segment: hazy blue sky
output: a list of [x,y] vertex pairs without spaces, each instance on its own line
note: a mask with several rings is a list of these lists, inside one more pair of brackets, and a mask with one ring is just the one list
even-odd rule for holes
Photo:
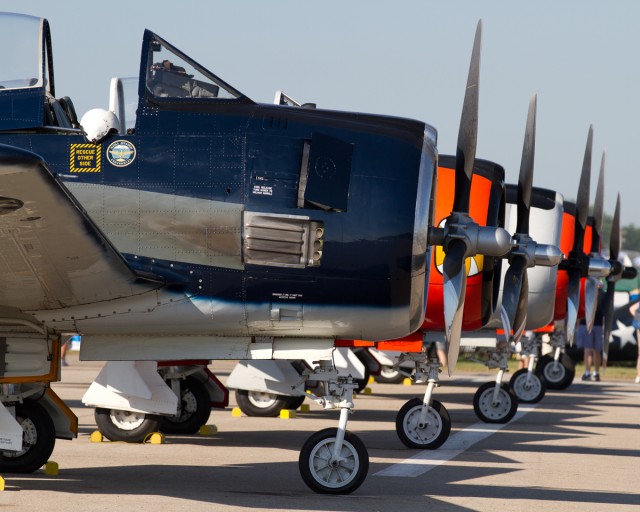
[[506,166],[508,183],[517,181],[528,100],[533,93],[538,93],[538,130],[534,185],[561,191],[568,199],[575,199],[589,123],[594,124],[594,149],[591,192],[593,200],[602,150],[607,150],[606,213],[613,213],[616,192],[622,194],[622,224],[640,224],[640,175],[635,149],[640,145],[638,123],[640,116],[640,2],[636,0],[539,0],[531,2],[512,0],[398,0],[392,1],[364,0],[236,0],[195,2],[133,0],[129,2],[1,0],[0,9],[47,17],[51,23],[58,96],[70,95],[80,115],[90,108],[107,106],[109,80],[113,76],[137,75],[143,30],[148,27],[257,102],[271,102],[277,88],[304,102],[314,102],[321,108],[381,113],[421,119],[438,128],[440,153],[454,153],[462,100],[475,26],[481,17],[484,27],[482,53],[478,155]]

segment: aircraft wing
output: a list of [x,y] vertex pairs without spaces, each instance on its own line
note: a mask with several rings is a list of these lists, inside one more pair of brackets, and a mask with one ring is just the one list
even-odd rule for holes
[[97,302],[132,295],[136,276],[119,254],[91,221],[40,157],[30,152],[10,146],[0,144],[0,305],[14,307],[24,310],[45,310]]

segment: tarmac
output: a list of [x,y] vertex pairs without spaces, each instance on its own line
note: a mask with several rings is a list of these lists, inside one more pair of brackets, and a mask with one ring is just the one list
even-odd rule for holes
[[[51,459],[59,465],[58,475],[47,475],[43,469],[28,475],[4,474],[5,490],[0,492],[0,509],[27,511],[62,510],[66,512],[103,510],[220,511],[452,511],[577,511],[638,512],[640,505],[640,386],[629,382],[576,382],[563,391],[549,391],[539,404],[521,404],[515,419],[504,425],[481,424],[473,412],[472,397],[479,385],[496,377],[493,372],[445,378],[434,396],[448,408],[453,424],[450,438],[440,449],[425,451],[405,448],[396,435],[394,422],[398,410],[410,398],[423,396],[425,387],[371,383],[370,394],[359,394],[348,428],[362,439],[369,451],[370,467],[366,481],[353,494],[341,496],[317,495],[305,486],[298,471],[299,448],[314,431],[337,426],[338,414],[310,402],[310,409],[288,419],[233,416],[230,410],[237,404],[231,391],[229,408],[213,410],[208,423],[217,427],[215,435],[167,436],[164,444],[91,443],[90,434],[96,430],[93,409],[85,408],[80,399],[103,364],[98,362],[79,362],[75,353],[68,356],[69,366],[62,369],[62,381],[52,386],[78,416],[80,428],[78,440],[58,440]],[[214,362],[211,368],[224,382],[234,362]]]

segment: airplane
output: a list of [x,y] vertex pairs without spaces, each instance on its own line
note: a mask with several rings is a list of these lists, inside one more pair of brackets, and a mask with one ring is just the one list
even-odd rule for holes
[[257,103],[151,31],[144,31],[134,120],[124,107],[132,102],[119,79],[111,82],[114,110],[92,109],[79,119],[70,98],[56,94],[50,25],[46,19],[4,12],[0,16],[0,40],[13,51],[0,80],[0,201],[3,225],[0,303],[4,361],[0,415],[0,471],[31,472],[42,466],[54,449],[56,439],[77,437],[77,418],[50,388],[60,377],[60,339],[69,334],[82,335],[81,359],[113,362],[100,377],[105,388],[135,390],[147,400],[161,393],[165,416],[177,413],[178,398],[157,373],[157,362],[228,359],[313,359],[321,362],[307,378],[324,384],[323,407],[340,411],[338,427],[317,432],[304,443],[298,460],[302,478],[313,491],[332,494],[354,492],[366,478],[369,457],[362,441],[346,427],[352,407],[353,378],[338,376],[331,361],[337,339],[397,339],[416,331],[424,320],[431,245],[445,246],[445,284],[457,299],[447,305],[446,329],[455,353],[465,286],[464,259],[474,253],[502,255],[510,248],[510,234],[498,228],[483,229],[473,222],[465,205],[475,153],[474,125],[478,118],[465,99],[456,167],[457,207],[446,229],[432,228],[432,198],[438,159],[436,129],[424,122],[396,117]]
[[[469,277],[447,250],[441,251],[437,270],[430,272],[429,276],[437,275],[435,281],[429,279],[429,306],[423,325],[444,330],[447,323],[448,339],[459,339],[460,329],[479,328],[490,318],[495,300],[487,296],[494,292],[493,275],[500,264],[499,257],[507,253],[511,247],[511,238],[508,232],[500,227],[504,206],[504,171],[493,163],[475,160],[475,131],[477,127],[477,87],[479,72],[480,29],[478,29],[474,43],[465,103],[472,106],[464,108],[458,147],[474,146],[454,156],[441,156],[438,163],[437,182],[437,195],[431,216],[443,220],[430,231],[435,245],[444,244],[448,237],[456,241],[456,249],[464,259],[477,257],[479,261],[483,261],[481,273],[474,271]],[[312,365],[301,366],[299,361],[292,363],[280,360],[243,361],[235,367],[227,382],[228,386],[237,390],[236,396],[243,412],[250,415],[277,415],[281,409],[299,401],[304,395],[304,374]],[[422,332],[412,334],[399,341],[374,342],[348,339],[336,339],[336,346],[347,347],[376,344],[380,348],[390,347],[413,352],[417,364],[424,365],[426,353],[422,353]],[[431,424],[439,442],[446,438],[446,429],[441,429],[438,425],[446,425],[447,410],[436,401],[423,412],[432,417]],[[101,395],[108,386],[94,384],[101,396],[88,396],[92,389],[82,399],[86,405],[95,405],[105,398]],[[110,403],[105,400],[98,409],[103,415],[95,420],[101,424],[107,415],[104,411],[118,410],[119,404],[115,401]],[[276,94],[275,104],[304,107],[282,92]],[[450,300],[437,300],[448,286]],[[127,425],[122,425],[125,431],[119,439],[132,437]],[[458,355],[450,352],[450,360],[454,366]],[[469,203],[468,194],[474,194],[474,201]],[[423,370],[425,376],[437,368]],[[117,412],[110,415],[114,419],[123,413]],[[147,421],[137,416],[138,422]],[[467,313],[463,315],[462,303]],[[458,350],[454,341],[454,352]]]
[[[559,263],[562,255],[557,247],[561,212],[556,193],[532,188],[533,156],[536,100],[534,96],[530,105],[519,186],[511,189],[510,200],[517,207],[519,217],[533,209],[540,239],[547,237],[550,244],[536,243],[529,235],[528,221],[513,226],[517,233],[511,243],[510,261],[524,262],[524,266],[514,272],[512,265],[505,271],[509,284],[504,286],[505,277],[500,281],[501,259],[495,254],[477,254],[466,259],[466,288],[463,293],[464,310],[454,322],[460,331],[474,331],[488,324],[494,315],[500,286],[511,295],[502,300],[510,309],[511,323],[518,312],[520,325],[516,330],[521,331],[531,295],[530,320],[544,326],[549,321],[553,312],[553,296],[555,292],[555,271],[551,269]],[[431,264],[426,317],[419,331],[400,339],[375,342],[361,340],[343,341],[344,346],[359,347],[374,346],[380,350],[401,351],[400,359],[393,369],[410,360],[414,366],[412,377],[415,382],[427,382],[424,399],[411,399],[400,409],[396,418],[396,431],[403,443],[410,448],[433,449],[442,445],[449,435],[451,423],[446,406],[431,397],[439,382],[439,361],[429,353],[427,340],[433,340],[434,334],[446,330],[443,321],[448,306],[443,288],[447,286],[447,255],[436,245]],[[470,217],[487,227],[503,226],[505,222],[505,199],[504,168],[492,162],[475,159],[472,179],[466,193]],[[286,376],[287,371],[271,362],[272,372],[262,365],[254,370],[244,365],[235,368],[230,377],[232,385],[250,391],[265,393],[274,401],[280,392],[284,395],[295,387],[296,373]],[[439,159],[434,214],[435,224],[444,227],[455,204],[458,191],[455,157],[441,155]],[[518,402],[506,385],[499,389],[499,400],[492,384],[481,391],[488,397],[482,401],[484,408],[499,410],[499,421],[509,421],[503,413],[505,403],[514,416]],[[530,286],[526,268],[535,266]],[[454,367],[457,354],[449,354]],[[454,297],[454,311],[459,307],[458,299]],[[515,218],[516,207],[510,210]],[[286,398],[279,398],[284,407]],[[520,298],[522,289],[527,297]],[[495,417],[496,411],[486,413]],[[555,230],[548,227],[558,224]]]

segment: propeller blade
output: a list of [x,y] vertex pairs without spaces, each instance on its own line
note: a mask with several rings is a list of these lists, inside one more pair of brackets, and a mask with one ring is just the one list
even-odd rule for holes
[[609,344],[612,330],[614,306],[615,282],[613,281],[608,281],[604,299],[604,314],[603,337],[603,356],[608,355]]
[[567,341],[572,345],[574,340],[578,317],[578,312],[580,296],[580,271],[577,269],[570,269],[568,273],[569,275],[569,279],[567,295],[567,304],[566,331]]
[[618,260],[621,245],[620,232],[620,196],[618,193],[616,205],[612,222],[611,232],[610,239],[610,253],[609,258],[612,260]]
[[[527,294],[529,291],[524,289],[524,281],[526,280],[527,262],[524,257],[514,256],[505,274],[502,303],[510,325],[515,333],[525,327],[517,322],[518,317],[522,318],[522,313],[521,311],[524,307],[526,319]],[[510,331],[505,331],[505,335],[509,340]]]
[[575,231],[573,249],[577,252],[583,252],[584,238],[589,207],[589,195],[591,167],[591,161],[593,134],[593,127],[590,125],[585,151],[581,176],[579,184],[578,193],[576,204]]
[[465,258],[466,246],[464,242],[454,240],[450,245],[443,263],[443,281],[445,328],[445,334],[448,345],[448,360],[449,376],[453,374],[459,356],[461,331],[464,303],[466,292],[466,276]]
[[588,330],[590,333],[594,325],[597,306],[598,296],[598,292],[601,285],[599,279],[590,276],[586,279],[585,286],[585,322]]
[[482,22],[480,19],[477,25],[468,76],[458,135],[455,168],[455,193],[453,211],[468,213],[471,182],[475,158],[477,142],[479,88],[480,52],[482,29]]
[[592,239],[591,252],[600,254],[601,244],[602,227],[603,217],[604,195],[604,183],[605,167],[606,153],[603,151],[595,199],[593,210],[593,215],[594,221]]
[[517,343],[519,341],[525,330],[527,317],[528,295],[528,274],[526,270],[525,271],[522,278],[521,294],[517,309],[513,327],[513,341]]
[[[498,307],[498,309],[502,323],[504,332],[506,333],[510,333],[511,331],[511,324],[507,313],[503,305],[501,303]],[[508,334],[505,334],[506,337],[508,337]]]
[[[591,257],[599,257],[601,246],[601,239],[603,216],[604,192],[604,180],[606,153],[603,151],[601,162],[597,188],[593,211],[593,221],[591,251]],[[599,279],[589,276],[585,283],[585,320],[588,332],[591,332],[594,325],[598,299],[598,291],[601,285]]]
[[534,164],[536,121],[537,95],[534,95],[530,100],[522,154],[518,184],[517,207],[517,233],[529,233],[529,221],[531,198]]

